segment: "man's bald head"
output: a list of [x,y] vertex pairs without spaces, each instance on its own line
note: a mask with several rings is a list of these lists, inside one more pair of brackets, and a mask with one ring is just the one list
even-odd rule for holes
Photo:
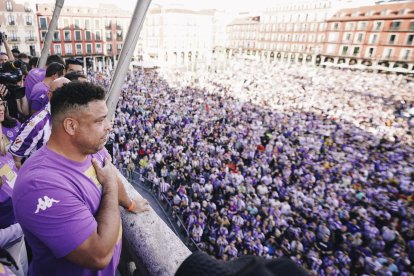
[[70,82],[70,80],[64,77],[60,77],[60,78],[55,79],[51,84],[50,86],[48,95],[49,99],[50,99],[52,95],[55,90],[61,87],[65,84]]

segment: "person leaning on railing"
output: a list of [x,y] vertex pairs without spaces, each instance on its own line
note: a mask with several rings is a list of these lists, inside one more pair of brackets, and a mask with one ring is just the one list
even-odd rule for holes
[[28,242],[35,253],[29,269],[31,275],[114,275],[119,261],[122,237],[122,230],[118,205],[130,212],[136,213],[148,210],[146,199],[130,199],[126,193],[122,182],[104,147],[112,124],[106,119],[108,110],[105,101],[105,92],[103,88],[87,82],[71,82],[55,91],[51,99],[51,110],[52,132],[47,144],[33,154],[21,167],[13,195],[15,215],[25,234]]

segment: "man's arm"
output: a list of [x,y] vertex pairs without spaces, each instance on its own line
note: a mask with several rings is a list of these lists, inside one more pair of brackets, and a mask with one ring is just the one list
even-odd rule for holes
[[136,198],[132,199],[130,199],[126,192],[125,188],[120,176],[119,175],[119,171],[117,171],[117,175],[116,175],[118,186],[118,191],[119,205],[125,209],[127,209],[129,212],[138,213],[144,212],[149,210],[148,206],[148,202],[147,200],[142,198],[140,199]]
[[25,95],[23,98],[19,99],[16,100],[17,104],[18,112],[23,115],[26,116],[30,115],[29,114],[29,106],[28,101]]
[[110,162],[108,158],[105,158],[105,163],[102,169],[95,159],[92,162],[95,168],[97,175],[99,181],[103,187],[103,191],[99,209],[96,217],[97,225],[97,229],[78,247],[67,255],[65,258],[78,265],[92,269],[100,270],[106,267],[111,261],[119,233],[120,227],[120,215],[118,205],[118,186],[116,178],[116,169]]
[[21,160],[26,157],[29,157],[30,154],[34,149],[37,145],[43,134],[45,125],[43,124],[37,125],[41,121],[43,117],[38,114],[37,116],[29,118],[21,127],[15,139],[10,146],[9,151],[13,156],[17,168],[21,167]]
[[3,44],[5,48],[6,53],[9,59],[9,61],[13,61],[15,60],[7,41],[7,37],[3,34]]

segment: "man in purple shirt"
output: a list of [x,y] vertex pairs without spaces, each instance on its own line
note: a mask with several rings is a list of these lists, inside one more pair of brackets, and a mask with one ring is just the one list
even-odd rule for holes
[[44,68],[37,68],[30,70],[25,80],[25,86],[26,98],[30,100],[31,93],[33,88],[35,84],[42,81],[45,77],[46,71],[47,66],[53,62],[57,62],[63,65],[65,64],[63,60],[60,56],[56,55],[51,55],[46,59],[46,64]]
[[49,102],[49,98],[47,96],[51,83],[56,79],[62,76],[64,72],[65,66],[57,62],[53,62],[47,66],[45,77],[44,80],[34,85],[31,94],[29,101],[30,110],[30,114],[32,115],[43,108]]
[[85,82],[72,82],[54,91],[51,101],[52,132],[48,143],[28,159],[19,171],[13,194],[13,203],[16,219],[20,224],[33,251],[33,258],[28,275],[115,275],[120,255],[122,232],[118,204],[132,212],[147,211],[146,200],[130,200],[127,195],[115,168],[111,163],[107,152],[104,148],[111,126],[106,117],[108,112],[105,102],[105,92],[101,87]]

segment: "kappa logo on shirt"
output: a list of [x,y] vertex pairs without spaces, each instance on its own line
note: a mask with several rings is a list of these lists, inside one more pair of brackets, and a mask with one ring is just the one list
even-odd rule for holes
[[54,198],[49,198],[48,196],[44,196],[43,199],[41,198],[38,199],[38,203],[37,208],[35,212],[35,214],[39,213],[40,210],[44,211],[45,210],[48,208],[53,207],[51,206],[55,203],[59,203],[61,201],[57,200],[53,199]]

